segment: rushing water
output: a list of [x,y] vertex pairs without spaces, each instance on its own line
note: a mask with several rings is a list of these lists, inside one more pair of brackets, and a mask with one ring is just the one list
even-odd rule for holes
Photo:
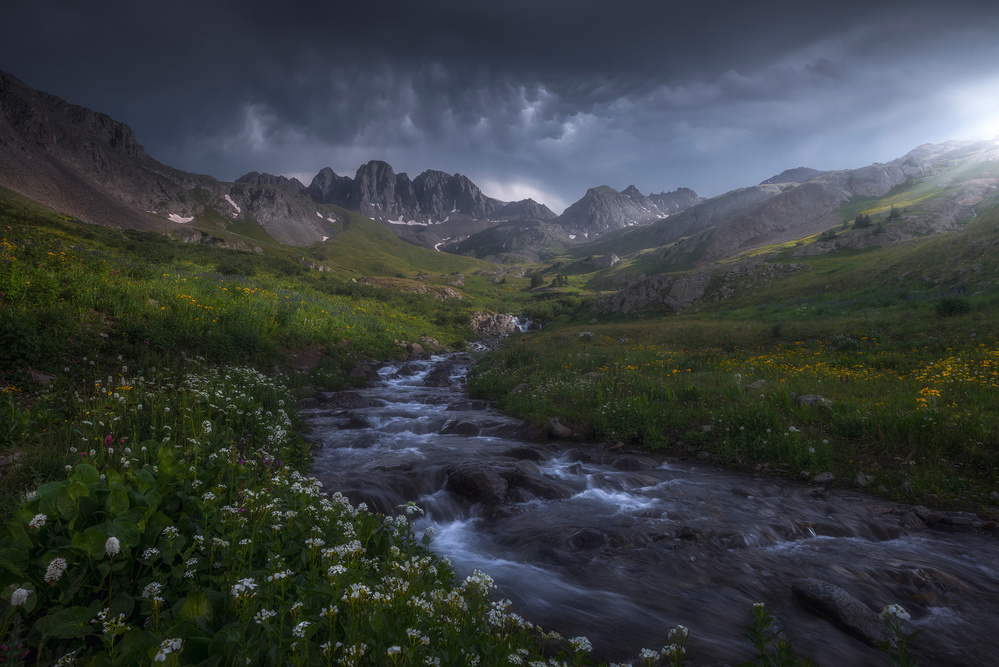
[[[314,473],[327,486],[379,512],[394,513],[399,505],[413,500],[427,511],[417,528],[435,530],[433,550],[450,558],[460,576],[481,568],[497,581],[500,596],[514,600],[514,611],[565,636],[588,635],[602,660],[627,660],[644,648],[661,648],[667,629],[681,622],[690,628],[689,652],[693,664],[752,659],[752,648],[743,637],[753,602],[765,602],[781,623],[797,652],[825,665],[884,665],[888,658],[804,609],[791,595],[791,580],[811,576],[840,586],[872,608],[899,602],[912,613],[912,627],[924,630],[914,647],[923,664],[995,665],[999,654],[999,540],[987,535],[901,528],[899,519],[909,508],[856,493],[799,484],[780,478],[727,471],[708,465],[634,452],[606,451],[592,444],[532,439],[531,429],[466,396],[462,385],[471,358],[452,354],[387,366],[380,370],[381,381],[364,390],[329,395],[330,402],[306,412],[323,448],[316,453]],[[424,386],[429,381],[452,386]]]

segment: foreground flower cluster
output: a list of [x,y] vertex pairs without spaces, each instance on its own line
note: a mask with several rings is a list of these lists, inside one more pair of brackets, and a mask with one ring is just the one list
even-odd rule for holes
[[19,658],[30,664],[432,665],[545,664],[529,623],[506,611],[508,603],[489,601],[492,580],[481,572],[457,582],[447,563],[435,558],[417,538],[405,515],[387,519],[332,493],[287,463],[308,460],[306,446],[290,432],[291,422],[282,406],[286,396],[280,384],[249,369],[209,370],[176,378],[132,374],[124,367],[63,402],[77,416],[67,428],[67,479],[40,485],[0,532],[0,589],[8,602],[3,611],[3,644],[23,647]]

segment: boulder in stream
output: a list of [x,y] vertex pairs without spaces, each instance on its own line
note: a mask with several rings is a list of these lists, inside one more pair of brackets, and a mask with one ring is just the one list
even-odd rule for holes
[[446,470],[447,478],[447,488],[457,495],[473,502],[481,502],[489,504],[501,503],[506,499],[509,488],[508,479],[513,478],[518,473],[516,468],[513,464],[495,463],[480,461],[466,461],[451,466]]
[[447,366],[436,366],[426,375],[422,384],[426,387],[435,387],[444,388],[452,386],[450,378],[451,374],[451,368]]
[[341,391],[337,392],[330,392],[322,394],[325,400],[325,404],[329,406],[347,409],[352,409],[374,407],[386,405],[384,401],[366,397],[357,392],[351,391]]
[[876,646],[879,641],[888,641],[889,637],[879,614],[838,586],[816,578],[803,578],[792,581],[792,595],[812,612],[827,618],[848,633],[870,645]]

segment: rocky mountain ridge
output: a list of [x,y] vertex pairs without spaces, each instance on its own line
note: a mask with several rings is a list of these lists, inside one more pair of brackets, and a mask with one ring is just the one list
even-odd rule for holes
[[[966,160],[989,162],[999,159],[999,145],[994,141],[953,141],[935,145],[924,145],[889,163],[871,165],[857,169],[821,172],[803,182],[765,183],[732,191],[696,204],[680,212],[637,229],[624,229],[577,248],[573,254],[630,253],[651,249],[667,254],[670,246],[684,239],[700,239],[696,263],[702,265],[765,245],[791,241],[821,232],[840,222],[836,212],[840,206],[856,197],[882,198],[895,188],[911,181],[931,177],[945,168]],[[806,177],[811,170],[794,169],[768,180]]]
[[6,73],[0,72],[0,186],[87,222],[118,227],[164,231],[190,241],[208,238],[195,228],[205,222],[224,229],[234,221],[248,220],[260,224],[271,237],[283,244],[309,246],[334,236],[341,221],[331,205],[359,212],[388,226],[397,236],[417,245],[437,249],[491,228],[512,223],[558,222],[535,240],[563,247],[623,225],[644,224],[677,212],[701,198],[687,188],[645,197],[632,186],[621,194],[608,188],[596,188],[562,216],[530,199],[507,203],[487,196],[466,176],[428,169],[412,180],[383,161],[373,160],[361,166],[353,177],[337,175],[330,167],[320,171],[308,186],[293,178],[254,171],[228,183],[161,164],[147,154],[130,127],[107,116],[33,89]]
[[335,234],[335,213],[319,209],[311,200],[285,186],[221,182],[209,176],[193,174],[161,164],[146,154],[130,127],[105,115],[67,102],[55,96],[33,89],[9,74],[0,72],[0,186],[86,222],[115,227],[163,231],[193,242],[207,237],[187,224],[204,217],[223,227],[233,220],[253,220],[279,243],[304,246],[316,243]]

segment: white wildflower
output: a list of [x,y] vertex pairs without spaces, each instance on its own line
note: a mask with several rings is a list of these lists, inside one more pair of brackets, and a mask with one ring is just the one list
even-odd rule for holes
[[64,558],[54,558],[49,564],[46,570],[44,577],[44,582],[54,585],[61,577],[68,566]]
[[12,607],[22,606],[27,602],[29,593],[26,589],[18,587],[11,595],[10,602]]
[[112,557],[120,553],[120,543],[117,537],[112,536],[107,539],[105,545],[105,551],[107,556]]

